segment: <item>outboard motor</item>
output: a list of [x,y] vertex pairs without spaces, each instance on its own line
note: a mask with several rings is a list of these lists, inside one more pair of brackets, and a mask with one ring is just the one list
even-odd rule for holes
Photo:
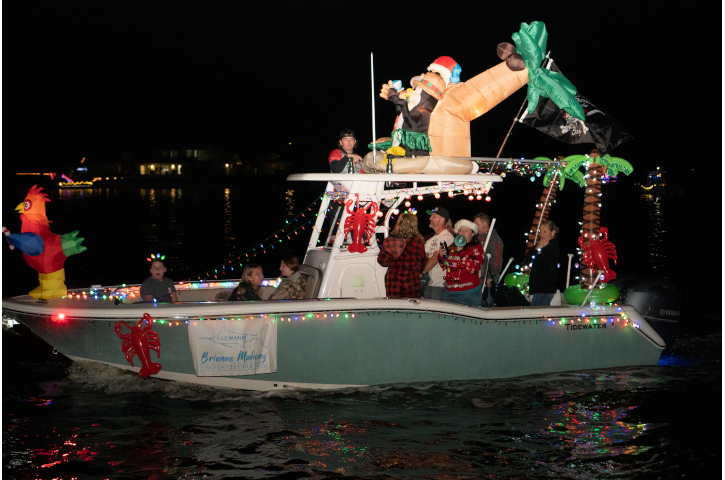
[[648,322],[663,339],[668,347],[673,344],[681,329],[682,292],[671,280],[658,277],[649,277],[643,279],[627,281],[620,289],[620,303],[633,306]]

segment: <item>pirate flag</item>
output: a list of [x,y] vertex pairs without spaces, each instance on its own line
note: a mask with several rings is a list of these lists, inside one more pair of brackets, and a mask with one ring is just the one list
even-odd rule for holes
[[[594,143],[602,157],[620,144],[633,138],[629,133],[625,131],[623,126],[612,117],[597,107],[579,93],[574,96],[585,112],[585,121],[579,120],[555,105],[552,99],[541,97],[537,106],[532,115],[525,112],[517,121],[534,128],[562,142],[573,144]],[[551,71],[560,72],[556,64],[551,62]]]

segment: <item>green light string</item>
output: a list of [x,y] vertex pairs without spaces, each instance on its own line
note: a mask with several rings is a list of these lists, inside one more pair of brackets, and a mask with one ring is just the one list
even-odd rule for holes
[[[266,254],[265,248],[274,248],[274,242],[282,243],[282,239],[279,239],[279,235],[288,236],[298,231],[314,221],[317,215],[315,213],[312,219],[302,224],[293,230],[285,231],[288,227],[294,227],[294,222],[298,222],[301,217],[305,217],[305,212],[310,211],[313,206],[325,196],[325,193],[315,199],[313,202],[306,207],[292,220],[285,220],[286,225],[275,232],[259,243],[260,247],[254,247],[250,248],[235,258],[215,267],[208,269],[204,273],[187,278],[185,281],[189,282],[200,280],[204,277],[205,279],[213,275],[218,280],[219,270],[222,270],[222,274],[226,276],[226,267],[238,262],[240,267],[242,264],[240,261],[244,255],[246,261],[249,257],[250,252],[256,252],[252,257],[258,255],[257,248],[261,249]],[[265,247],[265,244],[271,240],[271,242]],[[197,280],[191,279],[197,276]],[[230,268],[233,272],[233,267]]]

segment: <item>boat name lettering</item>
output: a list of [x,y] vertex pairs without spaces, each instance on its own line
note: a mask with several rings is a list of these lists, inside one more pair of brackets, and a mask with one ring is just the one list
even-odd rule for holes
[[600,323],[602,324],[586,324],[580,325],[566,324],[566,329],[569,330],[573,330],[596,329],[606,329],[607,327],[608,326],[604,323]]
[[262,364],[266,364],[266,360],[267,354],[257,354],[253,351],[248,354],[246,350],[244,351],[240,351],[237,358],[237,361],[247,362],[254,361]]
[[213,355],[210,356],[208,352],[204,352],[201,357],[201,364],[215,362],[234,362],[234,357],[219,356]]
[[265,354],[257,354],[253,352],[249,353],[246,351],[240,351],[236,360],[232,357],[224,356],[211,355],[207,352],[204,352],[201,357],[201,362],[202,364],[218,362],[221,363],[242,362],[257,362],[261,364],[265,364],[267,355]]
[[672,310],[664,309],[660,309],[659,314],[665,316],[680,316],[680,311],[678,310]]

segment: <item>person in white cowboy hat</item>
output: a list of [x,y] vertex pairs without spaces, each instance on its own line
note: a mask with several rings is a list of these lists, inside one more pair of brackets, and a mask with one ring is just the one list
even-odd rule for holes
[[457,235],[464,238],[466,243],[462,246],[457,246],[458,242],[450,248],[447,257],[443,252],[439,253],[438,261],[445,273],[445,283],[448,294],[448,301],[471,307],[481,307],[482,293],[480,285],[480,271],[484,256],[483,248],[477,237],[478,229],[477,225],[473,222],[463,219],[455,223],[454,230]]

